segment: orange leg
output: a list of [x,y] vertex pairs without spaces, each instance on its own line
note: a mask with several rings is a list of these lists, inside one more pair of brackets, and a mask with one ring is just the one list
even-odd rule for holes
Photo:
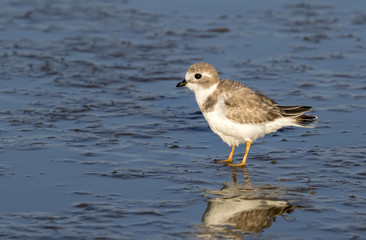
[[242,162],[239,164],[229,164],[230,166],[237,167],[244,167],[246,163],[246,161],[249,151],[251,145],[251,141],[246,141],[246,151],[243,158]]
[[227,159],[228,160],[220,161],[218,162],[220,163],[232,163],[232,159],[235,147],[235,145],[233,145],[229,156]]

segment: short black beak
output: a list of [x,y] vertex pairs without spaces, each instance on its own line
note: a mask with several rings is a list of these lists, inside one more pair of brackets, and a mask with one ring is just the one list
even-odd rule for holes
[[182,87],[187,85],[187,82],[184,78],[184,80],[180,82],[175,86],[178,87]]

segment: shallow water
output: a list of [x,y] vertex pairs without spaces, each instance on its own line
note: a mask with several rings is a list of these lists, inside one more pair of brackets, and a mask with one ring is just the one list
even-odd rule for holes
[[[15,1],[1,2],[0,13],[0,183],[0,237],[6,239],[260,239],[366,239],[366,180],[366,132],[365,128],[366,106],[366,6],[363,1],[320,1],[298,2],[282,0],[265,4],[232,0],[224,3],[207,1],[187,1],[180,3],[165,0],[143,1]],[[313,106],[313,113],[320,118],[316,129],[284,129],[259,140],[252,145],[245,171],[216,163],[225,158],[231,149],[209,130],[189,90],[174,87],[183,77],[188,66],[199,61],[207,61],[216,66],[223,78],[236,79],[265,94],[284,105],[301,104]],[[236,162],[240,160],[245,149],[242,145],[234,154]]]

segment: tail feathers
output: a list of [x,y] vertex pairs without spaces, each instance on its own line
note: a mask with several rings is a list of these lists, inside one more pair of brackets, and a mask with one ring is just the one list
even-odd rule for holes
[[295,117],[296,124],[297,124],[302,127],[314,127],[317,122],[317,118],[316,116],[308,115],[300,115],[302,116]]
[[304,115],[304,113],[308,112],[312,109],[311,108],[310,106],[304,106],[298,105],[300,106],[280,106],[280,108],[282,112],[282,116],[294,119],[297,126],[304,127],[314,127],[314,126],[317,122],[317,116],[309,115]]

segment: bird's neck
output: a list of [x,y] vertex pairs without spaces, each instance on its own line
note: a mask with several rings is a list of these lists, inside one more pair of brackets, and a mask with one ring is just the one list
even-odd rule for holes
[[201,109],[208,97],[216,90],[218,83],[217,83],[207,88],[197,87],[197,88],[192,91],[194,91],[196,100],[200,108]]

